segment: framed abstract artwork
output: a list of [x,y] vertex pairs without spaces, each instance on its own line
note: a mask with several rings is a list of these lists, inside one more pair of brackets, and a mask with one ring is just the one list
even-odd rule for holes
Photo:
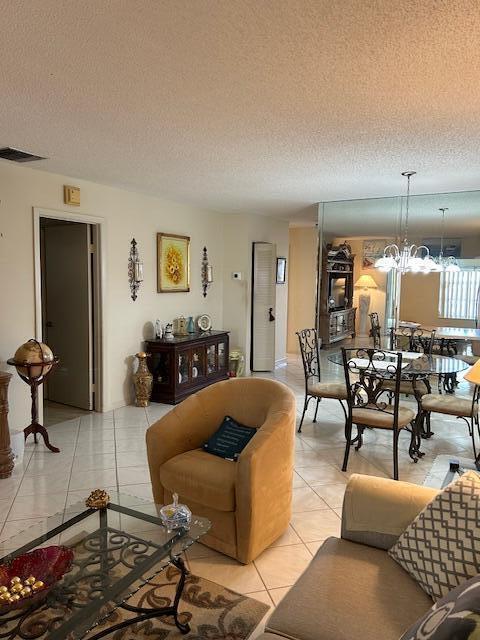
[[172,234],[161,233],[157,233],[157,290],[159,293],[172,292],[190,292],[190,237]]

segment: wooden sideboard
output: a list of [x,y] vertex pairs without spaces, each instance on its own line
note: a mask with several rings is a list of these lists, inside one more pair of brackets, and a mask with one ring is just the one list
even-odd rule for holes
[[210,331],[203,333],[191,334],[187,336],[176,336],[172,339],[158,339],[145,342],[145,350],[148,354],[147,363],[153,378],[151,401],[157,402],[175,404],[181,401],[193,393],[213,383],[228,378],[229,348],[229,336],[227,331]]
[[6,478],[10,476],[14,467],[14,456],[11,449],[10,442],[10,435],[8,421],[7,417],[8,413],[8,386],[12,375],[6,372],[0,371],[0,478]]

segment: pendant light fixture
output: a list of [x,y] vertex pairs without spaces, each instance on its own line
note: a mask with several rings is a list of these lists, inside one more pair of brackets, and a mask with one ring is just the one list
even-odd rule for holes
[[438,209],[440,210],[442,216],[441,227],[441,237],[440,252],[438,257],[434,259],[436,264],[436,271],[459,272],[460,268],[455,257],[451,256],[444,256],[444,240],[445,218],[445,213],[449,209],[446,207],[442,207]]
[[407,185],[405,223],[403,234],[403,240],[400,245],[393,243],[385,247],[383,256],[376,261],[374,266],[383,272],[388,272],[394,270],[402,274],[410,272],[415,273],[428,273],[437,268],[437,263],[431,258],[429,250],[425,245],[418,246],[414,244],[410,244],[408,240],[409,207],[410,195],[410,178],[417,173],[413,171],[407,171],[400,174],[407,178]]

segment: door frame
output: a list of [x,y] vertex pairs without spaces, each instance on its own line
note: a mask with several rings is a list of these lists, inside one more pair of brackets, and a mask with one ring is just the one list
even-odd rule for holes
[[[93,261],[94,267],[92,275],[93,297],[93,368],[95,375],[94,411],[103,411],[105,404],[105,374],[106,350],[104,324],[104,318],[106,282],[105,256],[106,252],[106,226],[104,218],[90,215],[57,210],[33,207],[34,264],[35,322],[35,337],[41,342],[43,337],[42,316],[41,258],[40,218],[47,218],[88,224],[92,225],[96,248]],[[43,396],[39,407],[43,420]]]

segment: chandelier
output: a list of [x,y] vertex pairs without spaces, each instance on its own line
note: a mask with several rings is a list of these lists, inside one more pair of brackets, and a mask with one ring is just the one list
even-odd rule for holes
[[438,257],[434,259],[436,266],[436,271],[459,272],[460,268],[454,256],[444,256],[444,238],[445,216],[445,212],[449,209],[446,207],[442,207],[438,209],[442,213],[441,232],[441,237],[440,252]]
[[407,188],[406,203],[405,222],[403,240],[401,244],[393,243],[385,247],[383,256],[376,261],[374,266],[383,272],[387,273],[394,270],[402,274],[410,272],[415,273],[426,273],[439,270],[439,266],[430,255],[429,249],[424,245],[418,245],[408,243],[408,231],[410,188],[410,178],[417,173],[413,171],[405,171],[401,175],[407,177]]

